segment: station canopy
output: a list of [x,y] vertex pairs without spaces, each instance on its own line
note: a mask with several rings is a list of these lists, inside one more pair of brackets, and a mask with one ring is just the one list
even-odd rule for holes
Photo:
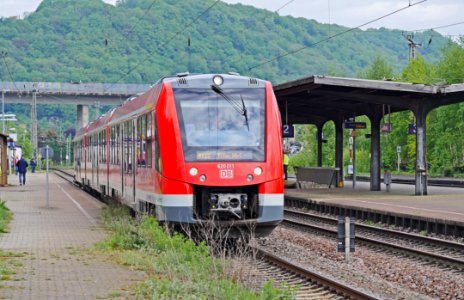
[[408,110],[414,110],[423,106],[427,111],[443,105],[464,102],[464,84],[440,85],[430,85],[398,82],[385,80],[373,80],[320,76],[311,76],[277,85],[274,89],[282,116],[282,123],[287,124],[314,124],[337,119],[341,116],[347,118],[355,116],[368,115],[383,106],[389,106],[390,113]]

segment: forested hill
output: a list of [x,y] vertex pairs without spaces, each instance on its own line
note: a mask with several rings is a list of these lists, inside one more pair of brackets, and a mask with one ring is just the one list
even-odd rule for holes
[[[71,81],[94,82],[151,83],[165,75],[188,71],[196,73],[234,71],[267,79],[277,83],[314,74],[325,74],[341,76],[353,76],[368,65],[378,56],[383,56],[398,73],[406,65],[408,57],[408,45],[400,30],[356,30],[296,53],[258,67],[253,67],[278,56],[312,44],[347,29],[341,26],[324,24],[302,18],[284,17],[269,11],[241,5],[231,5],[221,2],[200,16],[215,0],[190,0],[186,1],[170,0],[120,0],[116,6],[108,5],[99,0],[44,0],[37,10],[22,20],[1,19],[0,24],[0,50],[8,52],[6,59],[11,75],[4,66],[0,67],[0,80],[67,82]],[[426,32],[415,36],[416,42],[423,42],[424,46],[417,50],[429,62],[436,62],[448,40],[436,33]],[[432,43],[427,45],[428,40],[433,35]]]

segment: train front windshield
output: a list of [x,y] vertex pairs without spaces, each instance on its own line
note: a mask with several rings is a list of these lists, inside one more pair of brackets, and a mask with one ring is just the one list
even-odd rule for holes
[[265,89],[261,88],[229,89],[180,89],[174,89],[174,93],[182,137],[182,141],[185,161],[189,162],[214,161],[264,161],[265,137]]

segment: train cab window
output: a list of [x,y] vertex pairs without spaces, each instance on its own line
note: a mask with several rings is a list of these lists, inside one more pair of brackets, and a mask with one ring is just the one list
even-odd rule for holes
[[206,89],[189,89],[175,88],[174,93],[185,160],[190,162],[197,161],[264,161],[265,135],[265,88],[232,88],[216,90],[212,88]]

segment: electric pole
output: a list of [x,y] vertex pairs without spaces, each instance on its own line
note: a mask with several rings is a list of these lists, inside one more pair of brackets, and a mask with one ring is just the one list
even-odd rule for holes
[[405,35],[404,31],[403,34],[403,35],[408,42],[409,50],[409,61],[413,60],[415,57],[415,48],[421,47],[423,45],[414,41],[414,34],[409,34]]
[[31,139],[33,151],[33,157],[37,159],[38,151],[37,128],[37,97],[36,99],[37,91],[37,84],[35,83],[34,82],[33,89],[32,105],[31,110]]
[[3,123],[2,133],[4,134],[6,133],[5,128],[5,119],[4,102],[5,101],[4,96],[5,92],[6,91],[2,90],[2,125]]

